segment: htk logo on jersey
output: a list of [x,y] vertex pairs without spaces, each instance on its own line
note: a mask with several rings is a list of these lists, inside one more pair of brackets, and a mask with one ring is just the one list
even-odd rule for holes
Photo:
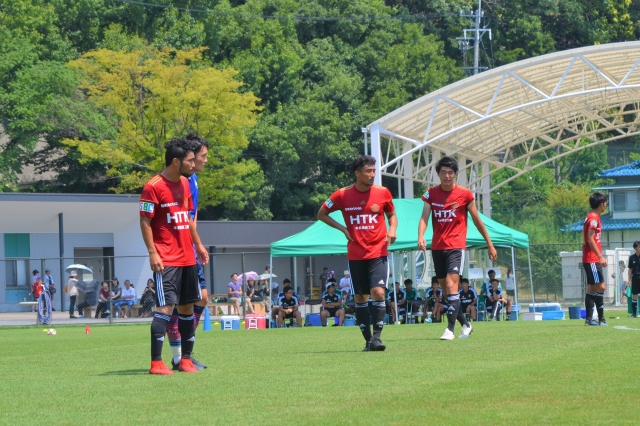
[[167,213],[167,223],[171,223],[172,221],[176,223],[188,223],[189,221],[189,216],[188,212],[184,211],[179,211],[172,215],[171,213]]
[[352,225],[355,224],[360,225],[378,223],[377,218],[378,214],[364,214],[360,215],[350,216],[350,222]]
[[453,218],[457,217],[455,213],[455,210],[434,210],[433,213],[434,213],[434,217],[439,218]]

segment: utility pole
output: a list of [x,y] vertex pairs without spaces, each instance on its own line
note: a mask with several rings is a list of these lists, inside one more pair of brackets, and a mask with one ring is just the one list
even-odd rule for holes
[[[484,14],[481,9],[481,0],[478,0],[478,6],[477,10],[466,13],[460,10],[460,16],[470,18],[474,24],[474,29],[463,29],[463,37],[457,37],[459,49],[463,52],[463,61],[465,65],[461,68],[468,74],[475,75],[482,71],[486,70],[489,67],[484,67],[480,66],[480,60],[479,56],[480,52],[480,42],[482,37],[485,33],[489,33],[489,38],[491,41],[491,30],[489,29],[480,27],[480,22]],[[470,40],[473,40],[473,48],[474,52],[473,67],[466,67],[466,52],[470,49]],[[467,33],[473,33],[473,38],[469,37]]]

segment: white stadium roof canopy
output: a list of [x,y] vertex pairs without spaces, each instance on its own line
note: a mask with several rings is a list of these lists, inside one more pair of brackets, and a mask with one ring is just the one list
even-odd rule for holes
[[[640,41],[593,46],[558,52],[520,61],[475,75],[428,94],[392,112],[363,128],[371,137],[371,154],[378,159],[378,184],[382,175],[404,179],[404,197],[413,197],[413,182],[423,182],[429,185],[439,183],[433,166],[443,153],[458,158],[460,168],[459,183],[468,186],[479,194],[487,195],[509,181],[555,159],[601,143],[639,134],[640,72]],[[514,171],[513,177],[491,186],[491,175],[502,168]],[[532,156],[537,156],[537,161],[531,162]]]

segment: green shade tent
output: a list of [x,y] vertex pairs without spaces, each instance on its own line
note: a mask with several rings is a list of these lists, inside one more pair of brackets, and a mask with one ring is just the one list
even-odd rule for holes
[[[319,221],[304,231],[271,244],[271,257],[294,257],[305,256],[338,255],[347,253],[347,242],[343,233]],[[418,223],[421,216],[424,203],[421,199],[395,199],[394,203],[398,220],[397,238],[394,244],[390,247],[390,251],[403,251],[418,250],[417,243],[417,237]],[[529,248],[529,240],[527,235],[505,226],[481,214],[480,215],[495,246]],[[478,248],[487,247],[485,242],[469,216],[468,223],[467,248]],[[431,219],[426,233],[427,246],[430,247],[433,233]],[[344,224],[342,212],[333,212],[330,216],[340,223]]]

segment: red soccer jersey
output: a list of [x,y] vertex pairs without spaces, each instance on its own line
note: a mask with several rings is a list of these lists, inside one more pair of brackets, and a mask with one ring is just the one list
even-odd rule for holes
[[144,186],[140,199],[140,215],[151,217],[151,224],[154,245],[162,261],[165,266],[190,266],[196,263],[189,226],[189,211],[193,208],[188,180],[182,176],[179,182],[171,182],[160,174],[150,179]]
[[600,253],[602,253],[601,238],[602,226],[600,217],[597,213],[590,212],[585,219],[583,226],[583,252],[582,263],[595,263],[599,262],[599,258],[588,243],[588,235],[589,229],[595,229],[595,241]]
[[32,291],[34,298],[39,298],[43,290],[42,289],[42,283],[40,282],[35,282],[32,286]]
[[457,185],[455,185],[452,191],[448,192],[442,190],[441,186],[430,187],[421,198],[423,201],[431,206],[432,218],[433,236],[431,246],[431,250],[439,250],[466,249],[467,221],[467,206],[475,199],[470,190]]
[[387,230],[384,213],[394,211],[392,196],[388,189],[382,186],[373,185],[368,191],[364,192],[357,190],[355,185],[350,185],[333,193],[323,206],[327,211],[332,212],[338,210],[342,211],[344,221],[353,241],[348,243],[348,260],[363,260],[376,258],[388,255],[388,251],[386,238]]

